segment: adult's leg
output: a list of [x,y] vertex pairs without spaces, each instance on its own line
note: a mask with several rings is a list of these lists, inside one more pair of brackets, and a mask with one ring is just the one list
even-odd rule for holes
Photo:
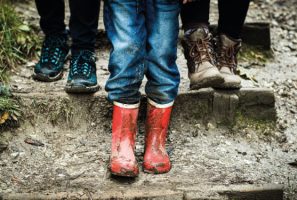
[[219,33],[224,34],[235,39],[239,39],[241,37],[241,33],[244,22],[246,18],[249,6],[250,0],[219,0],[219,20],[218,29]]
[[36,5],[38,12],[40,16],[40,24],[41,28],[45,34],[45,35],[49,35],[63,33],[65,30],[64,18],[65,16],[64,11],[65,9],[64,0],[35,0]]
[[220,84],[224,81],[218,70],[215,65],[215,58],[213,48],[213,39],[212,35],[209,30],[209,20],[210,0],[198,0],[191,3],[183,4],[182,11],[182,19],[185,32],[183,43],[185,57],[187,61],[188,70],[190,82],[190,89],[194,90],[207,87],[212,87]]
[[64,0],[35,0],[38,11],[40,15],[40,25],[45,35],[45,38],[43,43],[42,48],[41,54],[39,62],[35,66],[33,75],[34,79],[41,81],[49,82],[58,80],[62,78],[63,74],[63,70],[64,62],[68,53],[69,49],[67,42],[67,35],[65,30],[64,17],[64,11],[65,7],[64,4]]
[[250,0],[219,0],[219,20],[218,31],[219,35],[217,45],[217,66],[220,70],[221,73],[224,78],[224,83],[219,86],[219,88],[230,89],[239,89],[241,86],[241,81],[240,77],[236,75],[237,61],[237,53],[239,52],[241,45],[241,33],[244,22],[246,18],[247,13],[249,6]]
[[95,41],[96,41],[96,37],[98,26],[99,13],[100,7],[100,1],[98,0],[84,0],[86,1],[78,0],[71,0],[69,1],[70,5],[71,16],[70,21],[70,31],[72,39],[73,42],[72,47],[73,50],[82,49],[87,49],[93,51],[94,51]]
[[96,70],[96,56],[94,50],[98,25],[100,5],[100,0],[87,0],[83,1],[79,0],[69,0],[71,13],[70,22],[70,32],[72,39],[72,59],[70,65],[70,69],[67,82],[65,89],[67,93],[93,93],[99,90],[99,86],[97,81]]
[[182,5],[181,13],[181,17],[183,25],[184,30],[186,31],[190,29],[195,29],[201,26],[202,25],[208,25],[209,23],[209,16],[210,4],[210,0],[197,0],[197,1],[185,4]]

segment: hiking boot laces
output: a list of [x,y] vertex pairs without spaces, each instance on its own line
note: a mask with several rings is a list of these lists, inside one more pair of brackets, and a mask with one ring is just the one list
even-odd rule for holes
[[213,45],[211,41],[211,36],[209,35],[203,39],[199,39],[198,41],[192,42],[191,41],[191,46],[192,46],[189,53],[191,58],[195,61],[195,63],[199,65],[203,63],[204,62],[209,62],[214,65],[215,65],[215,59]]
[[237,54],[239,50],[235,49],[237,48],[233,46],[226,47],[222,45],[219,46],[218,64],[218,68],[221,69],[222,67],[226,67],[230,68],[230,70],[234,73],[236,72],[237,64]]

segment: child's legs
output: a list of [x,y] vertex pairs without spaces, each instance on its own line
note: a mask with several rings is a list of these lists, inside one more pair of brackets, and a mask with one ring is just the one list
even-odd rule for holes
[[247,13],[249,6],[250,0],[219,0],[219,22],[218,29],[219,33],[223,33],[227,35],[236,39],[238,39],[241,37],[241,33],[242,29]]
[[40,24],[41,28],[45,35],[56,34],[64,33],[65,29],[64,19],[65,15],[65,9],[64,0],[35,0],[36,5],[38,12],[40,16]]
[[146,94],[150,99],[159,104],[165,104],[173,102],[177,95],[180,78],[179,72],[176,64],[177,52],[177,44],[179,28],[179,24],[178,19],[180,8],[179,0],[146,0],[146,13],[147,41],[147,65],[146,76],[148,80],[146,87]]
[[105,0],[104,16],[105,26],[109,40],[111,41],[113,47],[110,56],[109,66],[110,76],[106,84],[106,90],[108,93],[108,97],[110,101],[114,101],[126,104],[133,104],[139,102],[140,98],[140,94],[139,89],[144,76],[144,72],[146,35],[143,0],[137,0],[133,1],[129,0]]
[[72,49],[88,49],[92,51],[94,50],[95,43],[98,26],[98,22],[100,5],[100,1],[98,0],[84,0],[86,1],[78,0],[69,0],[71,14],[70,23],[70,30],[73,44],[72,45]]

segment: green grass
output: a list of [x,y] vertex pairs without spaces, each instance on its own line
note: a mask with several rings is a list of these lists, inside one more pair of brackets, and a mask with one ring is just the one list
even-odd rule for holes
[[21,119],[21,110],[18,101],[13,98],[8,89],[5,85],[9,82],[9,76],[10,72],[18,66],[24,63],[29,59],[36,56],[39,47],[40,41],[36,30],[25,22],[23,20],[16,12],[14,9],[12,2],[16,2],[11,0],[0,0],[0,130],[4,127],[10,126],[10,122],[17,122],[20,117]]
[[8,88],[2,85],[0,85],[0,130],[4,127],[8,126],[7,125],[7,122],[17,122],[18,120],[21,116],[21,111],[20,107],[18,103],[15,99],[13,99]]
[[0,62],[0,82],[8,82],[9,78],[8,79],[10,70],[16,68],[16,66],[26,62],[26,59],[36,55],[37,49],[40,45],[39,39],[35,30],[29,25],[25,23],[22,19],[15,11],[11,2],[7,0],[0,0]]
[[0,97],[0,108],[1,106],[0,113],[0,118],[6,111],[9,115],[9,119],[13,120],[17,120],[19,116],[20,118],[21,113],[20,112],[20,108],[16,101],[8,97]]

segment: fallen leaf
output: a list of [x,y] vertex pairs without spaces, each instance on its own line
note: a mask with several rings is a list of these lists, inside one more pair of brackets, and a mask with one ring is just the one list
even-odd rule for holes
[[26,138],[24,142],[31,145],[36,146],[43,146],[45,145],[41,142],[37,140],[30,138]]
[[0,125],[5,123],[8,119],[9,117],[9,113],[8,112],[4,112],[0,117]]
[[237,70],[238,73],[240,77],[246,80],[250,80],[257,83],[258,82],[255,77],[249,74],[248,71],[241,67],[240,66]]
[[30,30],[30,27],[28,25],[22,24],[24,25],[21,25],[18,27],[20,31],[21,30],[27,32],[31,31]]

